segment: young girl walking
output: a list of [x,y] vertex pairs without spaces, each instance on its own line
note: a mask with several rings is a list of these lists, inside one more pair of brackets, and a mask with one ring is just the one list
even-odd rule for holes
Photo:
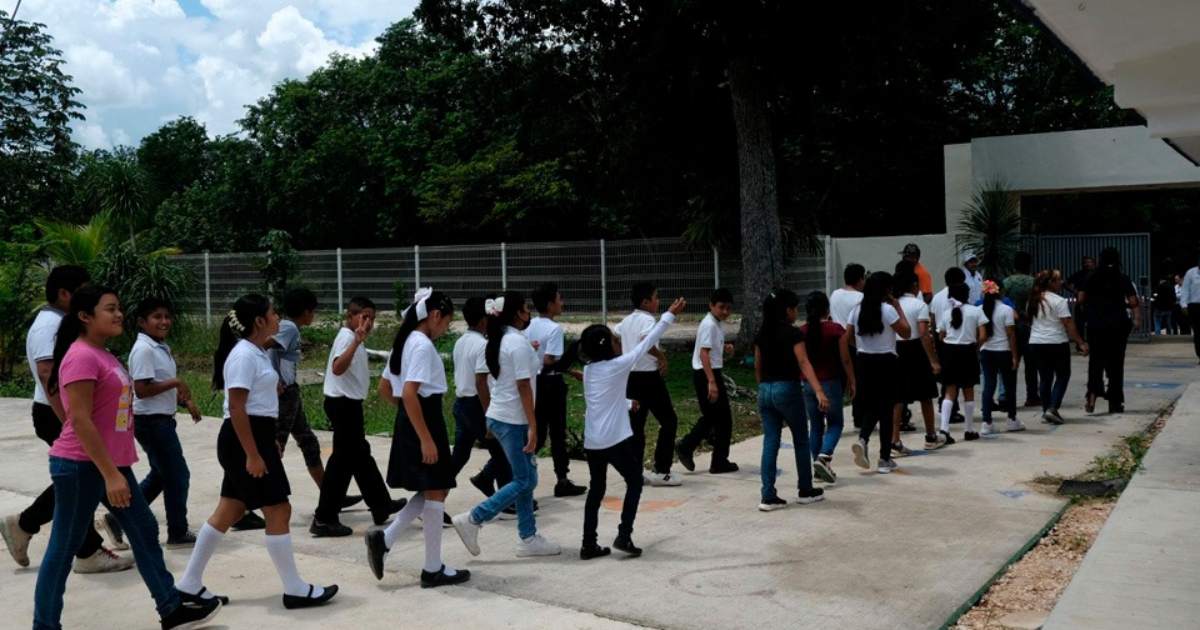
[[633,543],[631,536],[643,485],[642,456],[630,420],[631,404],[626,395],[629,378],[637,361],[653,347],[686,306],[685,300],[678,298],[647,335],[633,348],[623,350],[618,356],[614,341],[616,335],[604,324],[591,325],[582,333],[578,348],[579,356],[584,363],[583,380],[585,404],[584,446],[591,475],[585,506],[582,547],[579,556],[584,560],[610,555],[610,549],[597,544],[598,510],[606,492],[607,470],[609,465],[616,469],[627,484],[617,536],[612,545],[630,556],[641,556],[642,550]]
[[1012,432],[1024,431],[1026,427],[1017,419],[1016,404],[1016,371],[1020,358],[1018,351],[1015,311],[1000,297],[1000,286],[988,279],[983,285],[984,297],[982,307],[983,313],[990,323],[986,342],[980,348],[980,362],[983,374],[982,435],[994,434],[993,420],[994,398],[998,382],[1003,383],[1005,394],[1001,402],[1008,419],[1007,431]]
[[412,304],[403,312],[403,320],[393,343],[393,349],[379,386],[380,397],[397,407],[388,474],[388,485],[413,491],[413,495],[388,526],[370,528],[365,537],[370,567],[377,579],[382,579],[385,555],[417,516],[421,516],[425,548],[425,560],[421,575],[421,587],[426,588],[463,583],[470,579],[470,571],[445,566],[441,552],[444,503],[450,489],[454,488],[457,469],[451,454],[449,438],[442,410],[442,398],[448,389],[444,364],[433,342],[448,330],[454,314],[453,302],[444,293],[424,287],[415,294]]
[[[860,399],[860,408],[866,417],[861,424],[859,439],[852,447],[855,464],[864,470],[870,467],[867,451],[869,438],[877,423],[880,428],[880,453],[877,470],[879,474],[887,474],[899,467],[891,457],[892,429],[894,406],[898,399],[896,376],[899,364],[896,348],[897,335],[907,338],[911,333],[911,327],[892,292],[893,276],[885,272],[875,272],[867,279],[861,304],[852,310],[841,343],[842,366],[850,376],[848,386],[852,396]],[[857,349],[857,370],[852,362],[850,350],[852,342]]]
[[487,301],[485,309],[488,314],[488,336],[485,357],[489,373],[490,402],[486,412],[488,428],[501,444],[512,471],[512,480],[470,511],[455,516],[451,521],[471,555],[480,555],[478,535],[483,524],[496,518],[502,510],[515,502],[517,511],[519,542],[516,549],[517,557],[555,555],[561,554],[561,547],[538,534],[533,508],[533,494],[538,479],[536,463],[537,423],[534,412],[535,378],[540,368],[536,352],[521,331],[528,325],[530,314],[523,293],[508,290],[502,297]]
[[813,487],[811,454],[808,443],[808,429],[800,379],[806,380],[817,398],[819,411],[828,411],[830,403],[808,357],[804,337],[794,324],[798,316],[799,297],[788,289],[776,289],[769,294],[763,305],[763,326],[755,341],[755,376],[759,387],[758,400],[764,435],[760,465],[761,489],[760,511],[773,511],[787,506],[787,501],[779,497],[775,486],[778,454],[783,425],[787,424],[791,433],[798,476],[798,504],[809,504],[823,499],[823,489]]
[[[812,454],[814,475],[819,479],[830,484],[836,483],[837,476],[832,467],[833,454],[842,433],[844,424],[843,410],[844,378],[840,361],[838,342],[845,331],[844,327],[832,321],[830,314],[830,302],[823,292],[813,291],[808,297],[806,304],[807,323],[799,329],[804,339],[807,356],[820,383],[819,390],[805,382],[803,390],[805,408],[811,424],[809,446]],[[829,404],[827,409],[822,410],[817,391],[822,392]]]
[[218,600],[192,601],[182,597],[165,565],[158,539],[158,527],[130,467],[137,460],[132,413],[133,381],[105,346],[109,340],[123,334],[123,317],[117,295],[109,288],[88,284],[75,291],[57,333],[47,393],[60,398],[66,419],[60,435],[49,451],[49,466],[55,490],[53,520],[48,546],[38,572],[34,598],[34,629],[60,629],[64,594],[75,553],[92,524],[92,517],[98,504],[104,503],[118,520],[133,550],[137,568],[154,600],[164,629],[191,628],[213,619],[222,605]]
[[1084,356],[1088,356],[1089,348],[1076,329],[1067,300],[1058,294],[1064,284],[1061,272],[1057,270],[1044,270],[1037,275],[1027,303],[1027,314],[1031,328],[1029,344],[1029,353],[1038,369],[1044,423],[1062,425],[1065,421],[1059,412],[1071,376],[1070,345],[1071,340]]
[[291,512],[289,482],[275,437],[278,408],[278,375],[267,356],[266,348],[278,330],[279,317],[268,298],[257,294],[248,294],[238,299],[223,321],[214,361],[213,386],[224,390],[224,419],[217,441],[218,459],[224,473],[218,506],[198,533],[194,549],[177,587],[197,602],[217,597],[227,604],[227,598],[210,593],[203,584],[204,570],[226,532],[250,510],[261,508],[265,517],[266,548],[283,585],[283,605],[289,609],[311,607],[327,603],[337,594],[338,586],[317,586],[303,580],[296,567],[289,527]]
[[974,428],[973,414],[975,409],[974,388],[979,382],[980,370],[979,345],[987,339],[987,325],[991,322],[980,307],[968,303],[971,288],[966,283],[950,287],[948,304],[939,321],[946,322],[941,330],[942,346],[942,380],[946,393],[941,406],[941,430],[948,433],[954,403],[960,390],[963,395],[963,413],[965,420],[964,440],[970,441],[979,439],[980,435]]

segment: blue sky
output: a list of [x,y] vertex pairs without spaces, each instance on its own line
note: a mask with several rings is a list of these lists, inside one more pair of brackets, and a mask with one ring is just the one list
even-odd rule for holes
[[211,136],[233,132],[246,107],[268,93],[272,85],[285,78],[301,78],[323,64],[332,52],[361,56],[374,52],[374,39],[392,22],[411,15],[417,0],[24,0],[18,18],[44,23],[66,59],[66,71],[81,90],[87,120],[74,125],[75,139],[88,149],[135,143],[167,121],[184,114],[204,122]]

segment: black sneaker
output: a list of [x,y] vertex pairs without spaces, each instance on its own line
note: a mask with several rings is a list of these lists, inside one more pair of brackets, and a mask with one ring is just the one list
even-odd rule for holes
[[368,529],[364,537],[365,544],[367,548],[368,562],[372,572],[378,580],[382,580],[384,572],[384,559],[389,550],[385,543],[384,530],[379,526]]
[[798,495],[797,503],[804,505],[822,501],[824,498],[824,491],[820,488],[812,488],[807,490],[801,490]]
[[715,462],[710,467],[709,474],[721,474],[738,472],[739,468],[737,464],[733,462],[726,461],[724,462]]
[[564,478],[556,483],[554,490],[554,496],[558,498],[579,496],[584,494],[588,491],[586,486],[580,486],[573,483],[568,479]]
[[207,597],[204,596],[208,592],[206,588],[202,586],[200,590],[194,595],[182,591],[178,591],[181,601],[188,602],[205,603],[210,600],[216,599],[222,606],[229,605],[230,599],[228,596],[211,594]]
[[315,597],[311,596],[315,586],[309,584],[309,592],[307,596],[294,596],[285,594],[282,596],[283,604],[286,609],[294,609],[315,607],[323,605],[332,599],[338,592],[338,585],[333,585],[325,586],[322,595]]
[[199,601],[186,601],[181,598],[180,606],[161,619],[161,629],[166,630],[181,630],[193,628],[203,625],[215,618],[222,606],[221,602],[215,598]]
[[951,424],[960,424],[965,423],[965,418],[961,413],[957,413],[957,412],[952,414],[950,421]]
[[607,556],[611,554],[611,549],[608,547],[602,547],[595,543],[582,545],[580,552],[580,558],[583,560],[587,560]]
[[618,536],[614,541],[612,546],[617,549],[633,557],[639,557],[642,553],[642,549],[636,547],[629,536]]
[[186,531],[182,535],[175,537],[168,537],[166,544],[167,549],[184,548],[194,546],[196,539],[196,534],[190,531]]
[[475,487],[483,494],[487,497],[491,497],[495,492],[494,482],[490,479],[485,479],[480,475],[478,474],[469,478],[470,483]]
[[980,439],[980,433],[973,431],[965,431],[964,434],[964,441],[974,441]]
[[372,510],[373,521],[375,525],[382,525],[387,522],[391,515],[395,514],[405,507],[408,499],[402,498],[401,499],[391,500],[389,505],[386,511],[380,511]]
[[453,527],[453,523],[452,518],[450,514],[443,512],[443,528]]
[[363,501],[362,495],[350,495],[346,496],[341,505],[341,509],[345,509],[353,506]]
[[1120,414],[1125,412],[1125,406],[1122,404],[1110,404],[1108,408],[1108,414]]
[[118,519],[112,514],[107,512],[102,515],[102,526],[109,538],[114,548],[122,550],[129,549],[129,545],[125,542],[123,530]]
[[422,570],[421,577],[421,588],[430,588],[458,584],[466,582],[470,579],[470,571],[463,569],[458,569],[454,575],[446,575],[444,566],[436,572],[430,572]]
[[758,506],[759,511],[768,512],[784,508],[789,504],[785,501],[777,496],[771,498],[762,500]]
[[249,511],[231,527],[237,531],[244,531],[265,529],[266,525],[265,520],[253,512]]
[[900,427],[901,432],[913,432],[917,431],[917,427],[911,422],[907,422],[902,423]]
[[676,453],[680,463],[684,468],[690,472],[695,471],[694,453],[692,449],[685,448],[683,442],[681,441],[676,444]]
[[351,528],[342,524],[337,521],[322,521],[314,517],[309,529],[310,533],[314,538],[327,537],[344,537],[349,536],[354,532]]
[[956,441],[951,435],[948,431],[938,431],[945,439],[944,445],[947,446],[952,445],[956,443]]

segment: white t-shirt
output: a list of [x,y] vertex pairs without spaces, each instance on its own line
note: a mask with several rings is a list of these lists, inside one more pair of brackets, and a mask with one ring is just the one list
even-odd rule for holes
[[438,394],[442,394],[448,391],[444,364],[432,341],[422,332],[413,330],[405,341],[401,356],[400,375],[391,372],[389,361],[384,368],[381,376],[391,384],[393,396],[401,399],[405,382],[419,382],[418,396],[427,397]]
[[889,304],[882,304],[883,330],[878,333],[864,336],[858,326],[858,322],[861,309],[861,305],[857,306],[851,311],[848,321],[848,326],[854,326],[857,352],[864,354],[896,354],[896,335],[891,327],[899,320],[899,313]]
[[[636,347],[649,333],[656,323],[656,317],[652,314],[639,308],[627,316],[615,327],[614,332],[621,341],[623,353],[625,347]],[[658,369],[657,359],[648,353],[639,357],[633,369],[634,372],[652,372]]]
[[46,306],[39,311],[27,334],[26,343],[26,355],[35,386],[33,397],[34,402],[46,405],[50,403],[38,377],[37,362],[53,359],[55,340],[64,313],[50,306]]
[[943,325],[942,314],[949,305],[949,288],[946,287],[935,293],[929,305],[929,311],[932,318],[931,322],[934,330],[940,331]]
[[930,313],[929,306],[920,298],[907,293],[899,299],[900,306],[911,329],[909,336],[905,338],[896,333],[897,341],[913,340],[921,339],[919,322],[923,321],[930,322]]
[[1043,304],[1039,306],[1036,317],[1031,322],[1030,344],[1054,344],[1069,343],[1069,338],[1065,327],[1061,320],[1071,317],[1068,300],[1054,293],[1046,292],[1043,296]]
[[246,410],[247,415],[278,418],[278,403],[277,386],[279,378],[265,350],[249,341],[242,338],[234,347],[227,358],[223,368],[225,384],[223,409],[225,418],[231,417],[229,390],[234,389],[243,389],[248,391]]
[[862,302],[863,294],[859,291],[853,291],[842,288],[833,291],[829,298],[830,304],[830,315],[832,320],[836,323],[845,327],[849,321],[850,312]]
[[617,444],[633,435],[629,417],[629,400],[625,397],[629,376],[638,359],[656,343],[675,319],[674,315],[667,311],[636,347],[626,348],[624,353],[610,360],[596,362],[584,366],[583,379],[585,405],[584,448],[594,450],[608,448]]
[[530,343],[535,341],[539,344],[535,350],[540,366],[543,366],[545,355],[561,358],[564,354],[564,334],[562,326],[552,319],[541,317],[534,317],[523,332]]
[[996,301],[991,318],[993,325],[989,330],[989,336],[982,349],[988,351],[1002,351],[1006,352],[1011,351],[1006,328],[1015,326],[1015,309],[1000,301]]
[[485,357],[487,338],[476,330],[467,330],[456,342],[452,352],[456,397],[461,398],[477,396],[476,375],[488,372]]
[[[133,381],[148,380],[157,383],[177,378],[177,367],[168,345],[159,341],[140,331],[129,354],[128,363],[129,375]],[[134,389],[133,411],[135,415],[175,415],[178,405],[178,392],[176,388],[171,388],[149,398],[139,398]]]
[[342,397],[354,400],[365,400],[369,389],[370,380],[367,351],[363,344],[359,344],[347,369],[340,375],[335,375],[332,368],[334,360],[343,354],[354,344],[355,332],[346,327],[342,327],[335,338],[327,361],[323,389],[324,395],[328,397]]
[[978,341],[978,327],[984,325],[988,325],[990,321],[980,307],[969,304],[961,305],[961,310],[963,318],[961,327],[953,328],[952,319],[953,302],[952,301],[937,319],[945,323],[942,329],[946,334],[943,340],[945,344],[956,345],[975,345]]
[[499,379],[489,374],[490,404],[485,414],[487,418],[514,425],[527,425],[528,421],[516,381],[528,379],[536,401],[536,376],[540,368],[538,358],[529,341],[519,330],[510,326],[506,330],[500,344],[499,359]]
[[969,288],[969,294],[968,301],[972,304],[977,304],[983,299],[983,285],[984,279],[981,273],[977,271],[973,273],[964,267],[962,270],[966,276],[965,282]]
[[711,312],[704,317],[697,330],[696,340],[692,358],[692,370],[703,370],[701,359],[701,349],[706,348],[710,350],[710,363],[713,370],[723,369],[723,359],[725,340],[725,335],[720,322]]

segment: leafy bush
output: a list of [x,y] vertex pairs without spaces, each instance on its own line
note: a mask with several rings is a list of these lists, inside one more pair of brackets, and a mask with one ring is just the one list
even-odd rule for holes
[[[142,300],[153,297],[165,300],[173,305],[178,315],[183,309],[183,299],[194,280],[190,271],[173,260],[176,250],[162,249],[144,254],[139,254],[130,242],[124,242],[107,248],[91,266],[91,272],[95,282],[109,286],[116,291],[126,312],[130,314]],[[126,319],[126,328],[132,330],[136,325],[135,318],[129,315]]]
[[38,248],[33,243],[32,230],[27,226],[14,228],[14,241],[0,241],[0,380],[10,379],[14,373],[14,369],[24,353],[23,343],[33,310],[41,299],[40,285],[41,275],[35,263]]

